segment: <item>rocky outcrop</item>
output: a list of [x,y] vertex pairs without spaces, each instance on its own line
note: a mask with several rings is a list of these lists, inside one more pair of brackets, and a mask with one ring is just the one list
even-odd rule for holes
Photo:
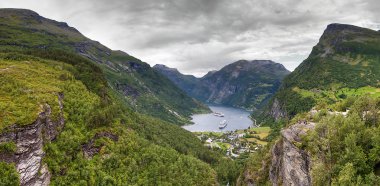
[[287,114],[286,113],[282,108],[281,104],[280,103],[277,98],[275,98],[272,104],[271,108],[269,112],[270,117],[271,116],[277,121],[281,119],[286,117]]
[[138,90],[131,86],[125,83],[115,83],[115,86],[118,91],[122,92],[124,96],[129,96],[133,98],[133,99],[137,99],[135,98],[139,97],[140,93],[139,94]]
[[286,129],[281,132],[282,137],[273,147],[271,151],[272,155],[269,177],[273,185],[289,185],[304,186],[311,185],[311,175],[310,177],[311,162],[309,154],[304,150],[301,149],[296,145],[301,144],[301,137],[306,134],[307,131],[313,129],[315,125],[314,123],[307,123],[306,121],[302,121]]
[[45,155],[43,148],[44,143],[54,140],[64,125],[63,106],[62,99],[63,101],[63,94],[58,94],[58,100],[60,108],[60,112],[57,119],[51,118],[52,112],[51,107],[47,104],[44,105],[44,111],[39,114],[35,122],[29,125],[23,126],[16,125],[16,124],[6,128],[2,134],[0,134],[0,143],[15,143],[17,147],[15,152],[4,152],[0,153],[0,160],[16,164],[16,168],[20,175],[20,185],[49,185],[51,175],[46,164],[43,164],[42,160]]
[[95,155],[99,153],[101,149],[104,145],[103,144],[99,145],[95,145],[95,140],[103,137],[111,139],[113,141],[118,141],[118,136],[109,132],[102,132],[98,133],[87,143],[83,145],[82,144],[82,149],[84,156],[85,157],[89,159],[93,157]]

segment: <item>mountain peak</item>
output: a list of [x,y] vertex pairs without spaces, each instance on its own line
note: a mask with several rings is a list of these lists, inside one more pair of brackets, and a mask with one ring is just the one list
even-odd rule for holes
[[[71,34],[81,34],[78,30],[74,28],[69,26],[66,22],[61,22],[49,19],[39,15],[39,14],[31,10],[27,9],[5,8],[0,8],[0,18],[4,18],[4,20],[2,20],[2,23],[16,25],[24,24],[20,26],[23,26],[28,25],[29,27],[37,29],[45,29],[46,31],[53,32],[53,33],[58,32],[59,29],[66,30],[71,32]],[[58,31],[57,29],[53,29],[49,26],[53,26],[58,27]]]
[[31,10],[27,9],[23,9],[9,8],[1,8],[0,11],[0,17],[13,16],[31,17],[42,17],[39,14]]
[[242,59],[235,62],[238,63],[258,63],[265,64],[276,63],[271,60],[248,60]]
[[153,68],[162,70],[176,72],[180,72],[175,68],[171,68],[163,64],[157,64],[153,66]]
[[339,34],[341,36],[342,36],[353,33],[365,33],[371,35],[370,33],[372,32],[376,32],[375,30],[367,29],[369,28],[364,28],[352,25],[346,24],[332,23],[334,24],[329,24],[325,30],[322,37],[326,38],[328,36],[335,36]]
[[335,23],[331,23],[333,24],[329,24],[326,29],[328,31],[334,31],[349,30],[362,30],[366,28],[363,28],[352,25],[346,24]]
[[359,45],[366,44],[372,42],[380,36],[377,31],[352,25],[334,23],[329,25],[328,25],[320,39],[318,44],[315,49],[314,52],[320,53],[320,56],[325,57],[335,52],[352,52],[358,50],[363,50],[359,48],[358,49],[357,45],[348,44],[348,42],[353,42],[361,44]]
[[241,70],[245,70],[248,71],[254,69],[260,70],[264,70],[266,69],[272,71],[272,70],[277,71],[282,71],[285,73],[289,73],[289,72],[282,64],[274,62],[275,61],[269,60],[239,60],[235,62],[230,64],[223,68],[224,69],[233,69],[237,68]]

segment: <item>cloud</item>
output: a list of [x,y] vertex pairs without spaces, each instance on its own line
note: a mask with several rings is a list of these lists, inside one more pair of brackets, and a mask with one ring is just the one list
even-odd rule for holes
[[75,27],[88,37],[98,41],[113,49],[121,49],[153,65],[159,63],[178,68],[182,72],[201,76],[209,70],[218,69],[227,64],[240,59],[270,59],[283,64],[291,70],[297,67],[308,55],[328,24],[335,22],[351,24],[367,27],[374,29],[380,29],[378,20],[380,5],[377,0],[264,0],[144,0],[102,0],[97,1],[87,0],[78,1],[74,0],[61,1],[57,0],[1,0],[0,7],[17,7],[31,9],[46,17],[66,22],[70,25]]

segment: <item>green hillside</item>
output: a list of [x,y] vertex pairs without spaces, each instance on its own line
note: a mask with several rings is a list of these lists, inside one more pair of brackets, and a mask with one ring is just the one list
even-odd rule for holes
[[[380,178],[380,145],[379,141],[380,115],[379,109],[380,89],[380,32],[350,25],[336,24],[330,24],[327,28],[307,59],[293,72],[285,78],[282,86],[273,99],[265,112],[256,118],[261,120],[263,125],[270,125],[272,129],[267,147],[254,154],[247,160],[244,171],[238,181],[243,184],[252,183],[262,185],[273,183],[287,185],[378,185]],[[269,114],[278,121],[268,119]]]
[[[50,185],[176,185],[216,185],[234,181],[238,175],[238,165],[230,159],[226,159],[222,153],[208,149],[191,133],[177,126],[178,121],[186,122],[189,114],[206,109],[201,105],[190,98],[167,79],[153,70],[148,65],[121,52],[113,51],[107,57],[101,45],[85,38],[67,25],[43,18],[28,10],[2,9],[0,13],[0,83],[0,156],[1,182],[10,185],[17,185],[20,174],[16,172],[14,158],[20,158],[16,153],[20,153],[19,141],[9,137],[8,133],[34,125],[39,115],[47,110],[51,110],[50,117],[42,122],[50,123],[64,118],[64,125],[57,128],[57,136],[50,140],[44,139],[42,164],[46,165],[51,175]],[[125,68],[126,70],[118,73],[108,65],[78,52],[75,46],[86,42],[90,47],[81,52],[97,55],[96,59],[114,58],[112,64],[119,65],[118,69]],[[164,107],[184,115],[179,117],[163,108]],[[41,131],[41,135],[45,138],[51,131]],[[133,88],[120,89],[124,84]],[[121,96],[126,90],[128,97]],[[136,92],[138,98],[131,100]],[[26,139],[31,136],[17,136]],[[30,143],[38,140],[30,138]],[[91,53],[89,48],[97,52]],[[41,169],[37,175],[41,175]]]
[[[37,117],[43,105],[49,105],[52,109],[53,121],[59,111],[57,95],[60,94],[64,95],[64,104],[65,126],[56,140],[52,143],[46,144],[44,148],[47,154],[44,160],[53,174],[52,184],[67,184],[76,183],[93,185],[98,184],[162,184],[175,183],[208,185],[216,182],[216,174],[209,165],[195,158],[200,155],[196,149],[202,150],[202,145],[193,142],[181,141],[182,137],[188,140],[194,137],[183,130],[185,135],[177,140],[177,144],[165,144],[171,142],[162,139],[155,144],[147,140],[155,129],[147,134],[140,130],[141,125],[148,125],[154,120],[137,115],[113,101],[112,95],[109,103],[104,103],[101,97],[94,92],[88,90],[82,81],[77,80],[73,73],[76,69],[72,66],[64,63],[27,56],[12,54],[1,54],[0,63],[0,80],[3,86],[0,87],[1,103],[0,126],[2,131],[12,124],[25,125],[32,123]],[[101,150],[92,159],[84,158],[82,145],[87,143],[99,133],[107,133],[117,136],[117,141],[105,137],[97,139],[94,143]],[[182,129],[174,127],[165,127],[164,123],[155,121],[155,125],[162,126],[165,132],[174,132],[170,135],[176,135],[177,131]],[[182,149],[175,150],[176,145],[180,145]],[[155,134],[161,138],[163,134]],[[192,156],[183,154],[192,154]]]
[[369,93],[373,94],[377,92],[380,85],[380,32],[364,28],[349,25],[337,24],[330,24],[327,28],[307,59],[288,76],[284,80],[280,89],[273,100],[277,99],[281,107],[281,112],[285,112],[287,116],[291,117],[302,112],[309,111],[313,106],[318,105],[323,106],[330,105],[351,95],[361,95]]
[[90,40],[84,36],[74,28],[70,27],[65,23],[43,18],[36,13],[29,10],[13,9],[0,9],[0,51],[18,51],[24,53],[30,51],[63,50],[70,53],[75,53],[87,58],[101,67],[110,86],[117,91],[117,95],[127,104],[139,112],[179,124],[188,123],[190,115],[194,113],[207,112],[208,108],[188,96],[170,81],[150,67],[149,65],[121,51],[114,51],[102,45],[98,42]]

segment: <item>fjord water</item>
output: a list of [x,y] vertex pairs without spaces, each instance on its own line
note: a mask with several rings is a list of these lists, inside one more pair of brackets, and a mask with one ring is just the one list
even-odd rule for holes
[[[194,124],[182,127],[192,132],[211,131],[217,132],[224,131],[233,131],[237,129],[245,129],[252,125],[252,122],[249,117],[251,113],[246,110],[223,106],[209,105],[212,112],[216,112],[223,113],[224,117],[213,116],[213,113],[205,114],[198,114],[192,116],[192,121]],[[223,130],[218,128],[219,123],[224,120],[228,120],[228,125]]]

